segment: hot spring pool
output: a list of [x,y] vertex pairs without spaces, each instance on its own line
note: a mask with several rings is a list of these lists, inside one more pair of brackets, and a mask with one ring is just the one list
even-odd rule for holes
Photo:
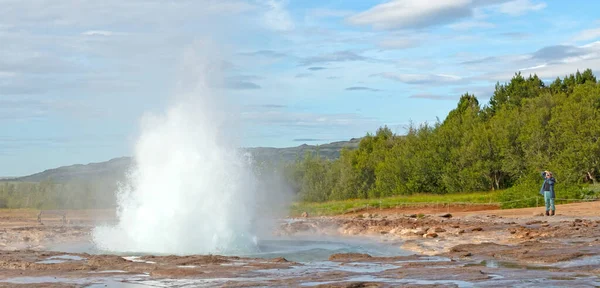
[[[275,258],[282,257],[290,261],[303,263],[308,262],[324,261],[328,259],[330,255],[341,253],[361,253],[368,254],[372,256],[401,256],[415,254],[399,248],[400,243],[394,243],[380,242],[367,238],[320,238],[283,238],[259,240],[257,245],[250,251],[234,253],[220,253],[216,252],[212,254],[227,256],[237,256],[251,258]],[[46,250],[70,253],[107,254],[126,255],[131,256],[150,255],[161,255],[154,253],[146,253],[138,251],[123,252],[105,251],[97,249],[92,242],[77,242],[75,243],[62,243],[49,246]],[[199,253],[189,252],[190,255]]]

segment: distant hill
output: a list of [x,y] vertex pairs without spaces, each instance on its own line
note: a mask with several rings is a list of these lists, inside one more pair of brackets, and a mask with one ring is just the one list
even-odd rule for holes
[[[8,179],[0,179],[2,181],[39,182],[49,180],[56,182],[83,181],[104,181],[115,182],[124,178],[126,172],[132,164],[132,158],[128,157],[121,157],[104,162],[92,163],[85,165],[79,164],[51,169],[38,173],[27,176]],[[342,148],[356,149],[361,139],[353,139],[349,141],[342,141],[319,145],[310,145],[304,144],[299,146],[286,148],[276,148],[264,147],[244,148],[253,155],[254,159],[259,162],[289,162],[303,157],[308,152],[313,152],[318,150],[321,157],[329,159],[337,159],[340,155]]]
[[318,150],[320,156],[327,159],[335,159],[339,158],[341,150],[344,148],[353,149],[357,148],[361,138],[354,138],[349,141],[344,141],[334,142],[317,146],[304,144],[299,146],[286,148],[272,148],[266,147],[246,148],[253,156],[256,161],[275,161],[273,162],[282,161],[287,162],[303,158],[307,152],[314,152]]
[[131,157],[120,157],[105,162],[91,163],[86,165],[78,164],[51,169],[38,173],[27,176],[10,179],[11,181],[32,182],[39,182],[47,180],[50,180],[54,182],[85,181],[93,179],[96,180],[113,179],[118,180],[123,178],[132,161]]

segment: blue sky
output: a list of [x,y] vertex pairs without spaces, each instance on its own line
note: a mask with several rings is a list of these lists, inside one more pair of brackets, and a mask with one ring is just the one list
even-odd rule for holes
[[420,123],[444,119],[464,92],[474,93],[482,103],[487,103],[495,83],[508,81],[515,72],[536,73],[545,80],[588,68],[600,71],[600,15],[600,2],[580,0],[565,1],[521,0],[447,0],[431,1],[409,0],[382,1],[234,0],[162,1],[158,0],[52,1],[0,0],[0,176],[24,175],[63,165],[104,161],[115,157],[130,155],[143,113],[164,111],[175,86],[177,66],[186,47],[209,37],[227,51],[228,57],[224,93],[238,108],[244,127],[240,136],[243,146],[295,146],[304,143],[317,144],[359,137],[385,124],[401,134],[409,122]]

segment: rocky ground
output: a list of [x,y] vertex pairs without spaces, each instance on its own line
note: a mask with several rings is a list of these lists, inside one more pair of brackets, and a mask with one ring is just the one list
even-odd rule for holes
[[96,255],[47,251],[48,244],[88,241],[90,228],[99,221],[98,215],[72,215],[71,222],[66,224],[49,218],[43,225],[36,222],[33,216],[24,212],[0,211],[0,287],[17,285],[45,287],[102,287],[134,282],[139,287],[246,287],[263,286],[286,287],[306,286],[329,287],[501,287],[516,286],[539,287],[592,287],[600,285],[600,202],[559,205],[558,215],[550,217],[539,216],[540,209],[491,210],[448,213],[430,213],[426,210],[390,211],[375,210],[343,216],[293,219],[282,224],[277,233],[287,236],[324,235],[338,237],[368,237],[373,240],[399,246],[415,254],[410,256],[380,257],[363,254],[335,254],[327,261],[311,263],[294,263],[282,258],[265,259],[213,256],[158,256]]

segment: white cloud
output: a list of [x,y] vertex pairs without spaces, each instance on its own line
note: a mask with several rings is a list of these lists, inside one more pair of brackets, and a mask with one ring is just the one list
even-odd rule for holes
[[600,38],[600,28],[593,28],[595,29],[590,29],[584,30],[580,32],[571,39],[574,41],[586,41],[598,39]]
[[541,10],[547,7],[544,2],[539,2],[535,3],[530,0],[516,0],[500,4],[498,8],[501,13],[507,14],[513,16],[519,16],[524,14],[528,12]]
[[377,29],[412,28],[419,28],[454,22],[459,19],[472,16],[473,12],[471,6],[472,0],[441,0],[435,1],[435,5],[432,1],[412,0],[396,0],[377,5],[368,10],[353,16],[348,19],[351,23],[358,25],[367,25],[372,26]]
[[286,8],[287,1],[283,0],[266,0],[262,2],[268,9],[264,15],[264,20],[267,27],[273,30],[278,31],[289,31],[294,29],[294,23],[291,16]]
[[489,16],[483,11],[487,9],[514,16],[522,15],[528,12],[541,10],[545,8],[546,4],[542,2],[535,2],[532,0],[439,0],[435,1],[415,0],[392,0],[387,2],[377,5],[365,11],[349,17],[347,19],[351,24],[370,26],[376,29],[417,29],[440,25],[449,24],[465,19],[467,21],[453,25],[451,28],[455,29],[484,28],[494,28],[494,24],[482,20]]
[[82,35],[89,36],[106,36],[106,37],[115,35],[119,34],[111,31],[99,30],[90,30],[82,33]]

